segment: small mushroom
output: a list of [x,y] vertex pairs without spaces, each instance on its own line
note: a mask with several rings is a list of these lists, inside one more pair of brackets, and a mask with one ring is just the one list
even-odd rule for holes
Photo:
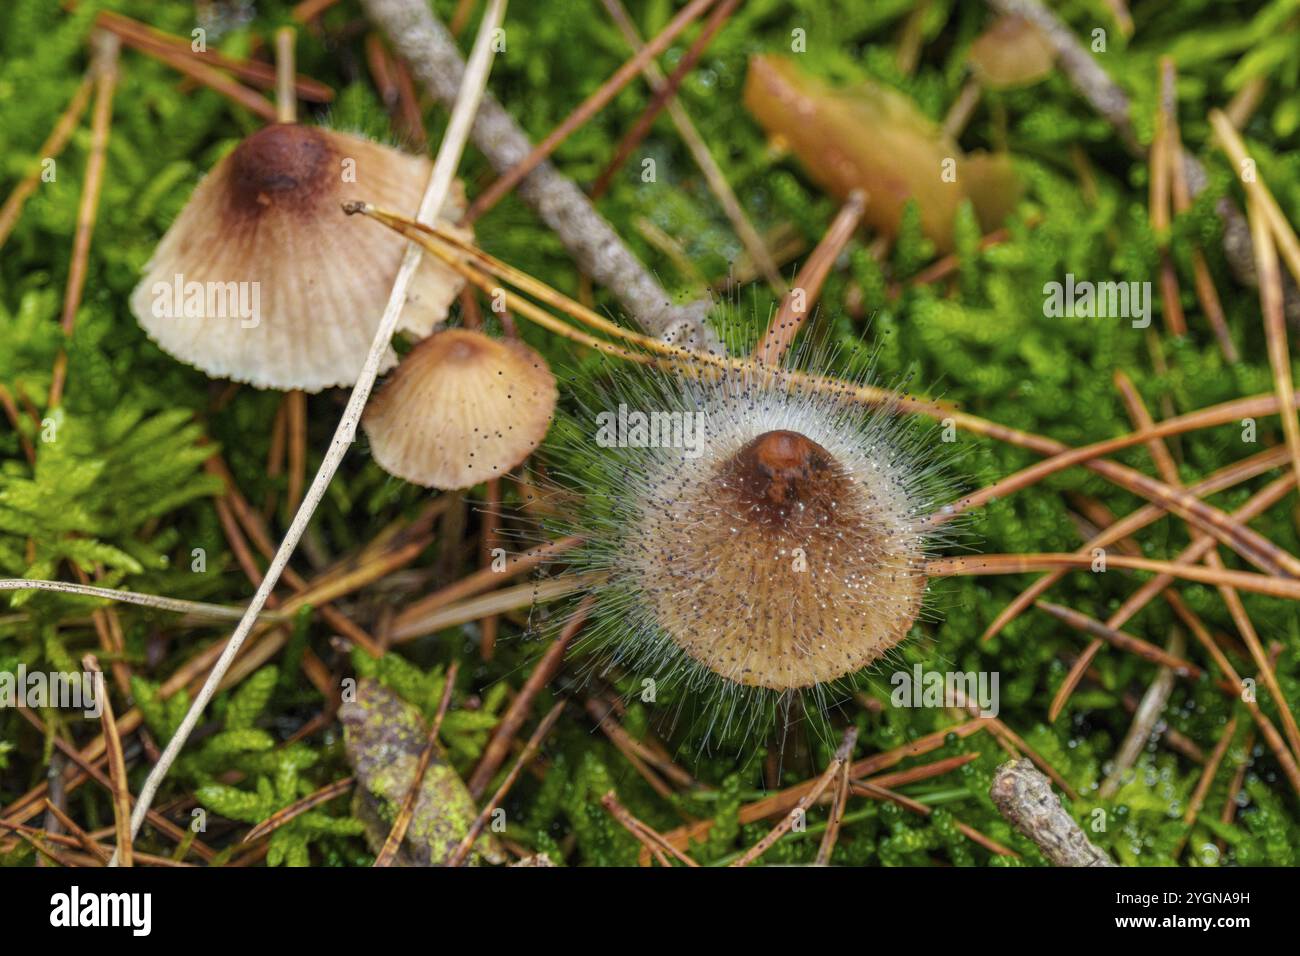
[[462,489],[502,475],[521,462],[540,444],[549,426],[557,400],[556,380],[540,355],[519,341],[494,339],[478,331],[448,327],[418,343],[369,403],[362,422],[375,459],[388,473],[423,486],[447,490]]
[[[276,123],[252,134],[218,164],[199,185],[160,243],[130,301],[143,330],[166,352],[214,377],[226,377],[260,387],[313,392],[356,382],[407,245],[400,235],[341,214],[340,203],[361,198],[392,209],[415,211],[431,168],[429,161],[346,133],[291,123]],[[418,336],[426,335],[443,319],[463,280],[427,255],[411,286],[401,328]],[[464,206],[463,195],[450,197],[441,214],[455,220]],[[397,361],[390,352],[385,369]]]
[[999,18],[972,43],[968,56],[974,74],[984,87],[991,90],[1012,89],[1036,84],[1048,76],[1054,68],[1055,51],[1043,33],[1030,21],[1017,15],[1006,15]]

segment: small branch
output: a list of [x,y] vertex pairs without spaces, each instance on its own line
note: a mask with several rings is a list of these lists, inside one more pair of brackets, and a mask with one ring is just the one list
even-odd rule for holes
[[1114,867],[1114,863],[1104,852],[1092,844],[1079,826],[1065,811],[1047,779],[1027,760],[1010,761],[1000,767],[990,789],[990,795],[999,812],[1023,835],[1035,843],[1053,865],[1073,867]]

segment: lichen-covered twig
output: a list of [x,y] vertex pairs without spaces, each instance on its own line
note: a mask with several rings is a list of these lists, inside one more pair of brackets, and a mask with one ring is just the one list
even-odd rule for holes
[[[581,190],[547,161],[540,162],[519,184],[516,192],[557,235],[586,275],[611,291],[649,334],[663,335],[684,321],[698,329],[711,303],[705,300],[674,306],[668,294],[628,249],[607,221],[597,213]],[[453,103],[465,68],[452,35],[421,0],[361,0],[371,20],[384,30],[397,53],[409,63],[418,80],[440,103]],[[531,154],[533,144],[503,106],[490,95],[483,96],[470,138],[500,175]]]
[[1034,842],[1053,865],[1072,867],[1114,867],[1114,863],[1104,852],[1092,844],[1079,826],[1068,814],[1051,788],[1050,781],[1026,759],[1004,763],[997,772],[990,790],[990,795],[999,812],[1023,835]]

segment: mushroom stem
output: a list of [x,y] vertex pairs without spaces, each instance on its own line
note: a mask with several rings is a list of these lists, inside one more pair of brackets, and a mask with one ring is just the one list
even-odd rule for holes
[[[400,318],[408,288],[421,258],[418,246],[410,246],[400,269],[387,306],[368,352],[366,360],[320,468],[245,613],[178,728],[143,785],[131,819],[131,839],[138,833],[161,783],[237,655],[272,592],[355,437],[361,416]],[[482,19],[466,73],[420,209],[420,219],[431,219],[445,202],[485,86],[493,55],[493,34],[503,17],[507,0],[490,0]],[[109,865],[118,865],[120,849],[115,852]]]

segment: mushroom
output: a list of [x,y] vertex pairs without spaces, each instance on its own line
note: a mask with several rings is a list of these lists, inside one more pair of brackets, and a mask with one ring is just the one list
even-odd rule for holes
[[999,18],[971,44],[968,56],[971,69],[984,87],[991,90],[1002,90],[1032,85],[1046,78],[1052,71],[1055,59],[1055,51],[1048,40],[1036,26],[1025,18],[1014,15],[1006,15]]
[[541,355],[519,341],[494,339],[480,332],[459,328],[446,328],[419,342],[371,401],[362,420],[375,460],[389,473],[419,485],[447,490],[463,489],[500,476],[522,462],[544,439],[558,399],[555,379]]
[[953,222],[960,203],[970,198],[984,231],[995,229],[1020,196],[1020,184],[1007,157],[984,159],[982,153],[964,153],[955,139],[925,116],[909,98],[895,90],[869,81],[838,89],[808,73],[788,58],[760,54],[751,58],[744,94],[745,105],[771,136],[788,142],[814,182],[843,200],[856,188],[868,195],[863,221],[887,236],[897,236],[906,202],[916,200],[923,232],[942,253],[953,249]]
[[[249,136],[201,182],[158,246],[131,298],[132,310],[148,335],[166,352],[214,377],[226,377],[262,388],[315,390],[355,384],[407,245],[399,235],[341,215],[340,202],[363,198],[394,209],[416,209],[431,168],[429,161],[349,134],[295,123],[275,123]],[[444,318],[463,281],[443,265],[426,256],[411,288],[401,330],[425,336]],[[454,220],[464,205],[463,195],[450,198],[441,213]],[[391,351],[385,369],[397,360]]]

